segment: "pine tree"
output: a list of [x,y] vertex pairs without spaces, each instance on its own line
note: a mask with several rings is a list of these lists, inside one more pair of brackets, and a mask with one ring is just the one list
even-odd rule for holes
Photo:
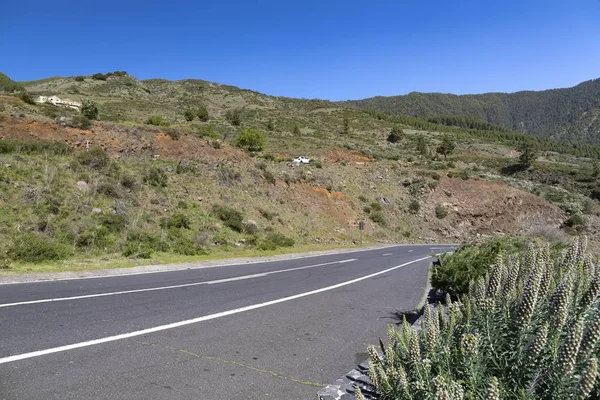
[[348,117],[344,117],[343,122],[343,127],[342,134],[347,135],[349,135],[350,131],[350,125]]
[[396,143],[404,138],[404,134],[402,130],[399,126],[395,125],[396,126],[393,126],[387,139],[388,142],[392,143]]
[[444,158],[447,158],[447,155],[451,154],[455,149],[456,145],[452,139],[449,135],[444,135],[444,136],[441,143],[436,150],[438,154],[444,155]]
[[417,143],[416,148],[417,146],[417,151],[422,155],[427,155],[428,151],[428,148],[427,143],[425,138],[421,133],[417,138]]
[[519,157],[519,162],[522,167],[527,168],[531,167],[537,156],[531,145],[528,143],[524,143],[521,147],[520,149],[521,153]]

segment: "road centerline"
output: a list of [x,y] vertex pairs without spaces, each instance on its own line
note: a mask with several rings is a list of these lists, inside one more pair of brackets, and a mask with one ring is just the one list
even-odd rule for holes
[[125,339],[176,328],[240,313],[273,305],[340,288],[352,284],[384,274],[406,266],[412,264],[433,258],[430,256],[417,259],[364,276],[322,288],[265,302],[234,309],[191,319],[145,329],[117,335],[52,348],[14,355],[6,357],[0,358],[0,364],[8,363],[27,359],[91,346]]
[[85,299],[96,298],[128,294],[165,290],[204,285],[211,285],[241,280],[257,278],[280,273],[291,272],[300,270],[320,267],[329,265],[340,264],[357,261],[357,258],[317,264],[312,265],[260,273],[256,274],[244,275],[237,277],[228,278],[209,281],[196,282],[192,283],[140,289],[129,290],[76,296],[42,299],[18,302],[10,303],[0,304],[0,308],[4,308],[24,305],[28,305],[64,301],[71,301]]

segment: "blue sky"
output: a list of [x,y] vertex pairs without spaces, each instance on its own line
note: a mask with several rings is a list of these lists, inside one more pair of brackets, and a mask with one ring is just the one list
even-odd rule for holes
[[458,93],[507,92],[572,86],[582,81],[600,77],[600,0],[504,0],[383,0],[361,1],[346,0],[270,1],[165,1],[9,0],[4,4],[0,22],[0,70],[16,80],[30,80],[53,76],[89,75],[98,72],[124,70],[141,79],[154,78],[178,79],[195,78],[238,86],[274,95],[337,100],[403,94],[413,91]]

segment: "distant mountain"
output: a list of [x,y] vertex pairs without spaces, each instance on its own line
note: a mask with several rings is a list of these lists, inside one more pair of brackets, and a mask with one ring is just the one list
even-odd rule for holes
[[459,95],[436,93],[423,93],[413,92],[407,95],[386,97],[379,96],[367,99],[338,102],[339,105],[388,113],[394,115],[402,115],[426,118],[458,116],[470,117],[508,129],[528,133],[539,136],[589,143],[600,143],[600,78],[584,82],[572,88],[556,89],[541,91],[524,91],[513,93],[490,93],[475,95]]

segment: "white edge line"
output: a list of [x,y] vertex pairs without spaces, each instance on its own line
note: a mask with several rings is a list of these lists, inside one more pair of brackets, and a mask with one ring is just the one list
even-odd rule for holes
[[281,270],[272,271],[261,273],[210,281],[199,282],[184,284],[159,287],[113,292],[112,292],[66,297],[60,298],[42,299],[10,303],[0,304],[0,308],[4,308],[16,306],[65,301],[77,300],[135,293],[172,289],[204,285],[209,285],[249,279],[266,276],[279,273],[288,272],[324,266],[334,264],[340,264],[355,261],[358,259],[348,259],[339,261],[318,264]]
[[201,322],[219,318],[289,301],[338,288],[365,280],[389,272],[407,265],[426,260],[432,258],[430,256],[418,259],[393,267],[355,279],[319,289],[282,298],[213,314],[192,319],[136,331],[83,342],[42,350],[0,358],[0,364],[8,363],[41,356],[101,344],[144,335],[152,333],[176,328]]
[[392,253],[384,253],[386,254],[382,254],[382,256],[389,256],[394,254]]
[[[240,266],[265,263],[288,261],[341,254],[360,252],[368,252],[375,251],[387,248],[415,246],[413,247],[424,247],[428,244],[397,244],[371,249],[352,249],[346,250],[340,253],[333,253],[314,255],[291,257],[286,259],[262,260],[242,262],[238,262],[216,265],[190,266],[154,271],[132,272],[128,273],[104,275],[84,276],[52,279],[52,278],[27,281],[9,282],[0,282],[0,286],[5,285],[36,283],[42,283],[62,281],[88,279],[107,278],[138,275],[162,273],[190,270],[214,268],[232,266]],[[444,247],[458,246],[459,245],[445,244]],[[185,264],[193,264],[197,262],[193,261]],[[146,266],[131,267],[131,268],[146,267]],[[166,266],[170,264],[164,264],[161,266]],[[409,250],[411,253],[413,250]]]

